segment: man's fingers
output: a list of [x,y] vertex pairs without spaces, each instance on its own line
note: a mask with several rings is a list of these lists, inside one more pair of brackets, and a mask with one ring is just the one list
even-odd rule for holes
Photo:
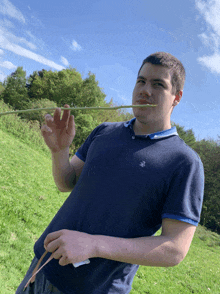
[[[56,125],[60,125],[60,122],[62,122],[61,126],[62,126],[66,124],[67,126],[70,115],[70,111],[68,110],[64,110],[63,114],[62,119],[60,119],[61,115],[61,109],[58,107],[57,107],[54,112],[54,116],[53,118],[50,114],[46,114],[45,117],[45,121],[48,126],[51,127],[54,122]],[[68,109],[70,106],[66,104],[65,104],[64,108],[65,106]]]
[[47,125],[43,125],[41,128],[41,132],[43,133],[44,132],[48,133],[52,133],[52,131]]
[[54,259],[60,259],[62,256],[62,252],[59,247],[57,250],[52,253]]
[[46,114],[45,117],[45,121],[49,121],[54,119],[53,118],[50,114]]
[[[70,110],[64,110],[62,118],[63,123],[64,122],[68,122],[70,115]],[[63,106],[68,109],[70,106],[66,104]]]
[[70,136],[73,135],[71,136],[75,136],[75,124],[74,117],[72,114],[69,119],[68,125],[67,132]]
[[60,120],[61,113],[61,109],[60,108],[56,108],[54,114],[54,122],[57,124],[59,124]]
[[59,263],[61,266],[65,266],[65,265],[69,264],[67,257],[60,256],[62,257],[59,259]]
[[54,120],[52,116],[48,114],[46,114],[45,117],[45,122],[46,124],[49,128],[53,126],[53,124]]
[[49,234],[47,236],[44,241],[44,246],[46,246],[51,242],[57,239],[63,234],[63,230],[59,230],[61,231],[56,231]]

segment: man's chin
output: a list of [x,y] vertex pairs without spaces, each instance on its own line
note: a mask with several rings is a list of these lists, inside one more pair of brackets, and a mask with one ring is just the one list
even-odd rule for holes
[[145,115],[147,114],[144,115],[140,113],[136,113],[136,115],[134,112],[134,115],[138,121],[139,122],[142,124],[146,124],[146,125],[150,123],[151,121],[150,116]]
[[139,107],[141,108],[137,107],[139,108],[133,108],[133,113],[135,117],[141,117],[145,118],[149,116],[151,110],[149,110],[151,109],[147,107],[143,108]]

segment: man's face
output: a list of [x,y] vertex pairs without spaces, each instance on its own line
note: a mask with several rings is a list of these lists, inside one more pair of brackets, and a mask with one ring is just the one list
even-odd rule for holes
[[138,77],[133,91],[132,104],[157,104],[157,107],[139,108],[133,108],[134,115],[140,123],[146,124],[153,123],[157,125],[165,124],[170,121],[171,114],[174,104],[178,104],[180,100],[182,95],[182,90],[179,95],[173,94],[172,90],[171,77],[169,69],[163,66],[159,65],[154,65],[150,63],[145,63],[140,72]]

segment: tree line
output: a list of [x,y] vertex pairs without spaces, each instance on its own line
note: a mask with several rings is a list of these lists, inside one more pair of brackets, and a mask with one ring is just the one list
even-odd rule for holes
[[[18,67],[15,72],[8,76],[0,85],[0,98],[7,104],[11,106],[14,110],[53,107],[63,107],[65,103],[73,107],[82,107],[101,106],[106,107],[115,106],[112,98],[108,104],[105,100],[106,95],[99,86],[94,74],[89,72],[87,77],[83,79],[80,73],[75,69],[70,67],[61,71],[54,71],[48,70],[34,71],[28,78],[22,67]],[[197,141],[192,129],[186,130],[181,126],[172,122],[172,126],[176,126],[179,136],[188,145],[198,153],[203,163],[205,172],[205,185],[203,206],[200,224],[220,234],[220,146],[219,141],[208,139]],[[75,118],[76,126],[76,135],[70,149],[70,157],[74,154],[94,128],[102,122],[111,122],[128,121],[134,116],[124,110],[98,111],[87,110],[81,111],[71,111]],[[23,120],[39,123],[39,129],[44,122],[44,116],[48,111],[43,111],[39,112],[18,114]]]

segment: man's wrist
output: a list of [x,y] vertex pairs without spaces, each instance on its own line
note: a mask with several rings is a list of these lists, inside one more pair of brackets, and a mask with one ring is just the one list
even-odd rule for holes
[[69,147],[67,147],[59,150],[57,150],[53,149],[55,150],[50,150],[52,155],[57,156],[62,155],[66,155],[67,152],[69,156]]
[[95,258],[100,257],[101,257],[100,254],[100,247],[99,249],[100,243],[100,237],[102,236],[98,235],[90,235],[91,239],[90,237],[90,244],[92,248],[92,256],[90,256]]

